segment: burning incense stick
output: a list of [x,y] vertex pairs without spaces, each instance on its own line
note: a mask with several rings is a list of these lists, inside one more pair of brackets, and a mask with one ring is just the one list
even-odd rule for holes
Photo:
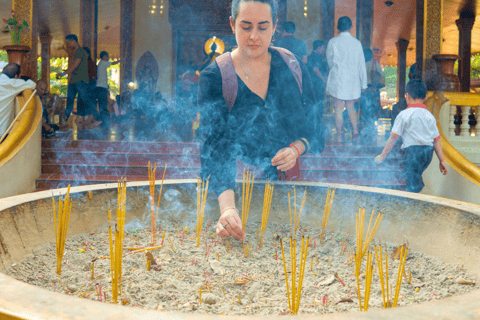
[[[156,211],[155,216],[156,217],[158,217],[158,212],[160,204],[161,195],[162,195],[164,181],[167,168],[167,163],[165,163],[165,166],[162,178],[160,190],[158,198]],[[160,228],[161,230],[161,225]],[[187,231],[188,233],[188,228]]]
[[208,191],[209,180],[203,180],[197,179],[197,234],[197,247],[199,247],[200,241],[201,231],[203,223],[204,213]]
[[273,193],[273,190],[274,186],[267,183],[265,186],[264,200],[263,207],[262,216],[261,229],[261,233],[260,238],[259,247],[262,247],[264,236],[264,235],[268,221],[271,206],[271,202]]
[[394,299],[392,307],[396,307],[397,305],[400,289],[402,281],[402,275],[404,271],[406,259],[408,251],[408,249],[405,245],[401,247],[401,252],[400,256],[399,265],[397,276],[397,280],[396,282]]
[[294,210],[293,221],[292,218],[292,213],[290,197],[290,193],[287,193],[288,197],[289,205],[290,220],[291,226],[291,233],[295,238],[303,210],[306,200],[306,189],[305,189],[301,204],[300,211],[297,212],[296,199],[296,189],[294,186]]
[[303,280],[307,257],[309,241],[309,238],[306,239],[302,236],[301,254],[301,258],[300,262],[299,271],[298,286],[296,286],[296,276],[297,272],[296,267],[296,240],[290,237],[290,245],[291,267],[291,293],[289,290],[289,285],[284,248],[282,239],[280,239],[281,245],[283,262],[284,266],[285,278],[287,289],[287,297],[288,299],[290,312],[293,314],[297,314],[299,309],[303,284]]
[[248,171],[244,171],[243,175],[242,200],[242,228],[245,233],[246,227],[246,223],[247,223],[250,206],[251,199],[253,188],[253,184],[255,176],[251,173]]
[[67,192],[63,201],[60,197],[59,201],[58,222],[58,227],[57,224],[57,217],[55,205],[55,200],[52,196],[53,210],[54,221],[55,231],[56,248],[57,262],[57,275],[61,275],[61,270],[62,262],[65,246],[65,242],[67,237],[69,221],[70,217],[71,210],[71,206],[69,194],[70,190],[70,185],[68,185]]
[[364,311],[368,310],[370,294],[373,272],[373,256],[369,251],[367,254],[366,272],[365,279],[365,283],[364,304]]
[[360,274],[361,264],[370,244],[373,240],[374,236],[383,217],[383,214],[379,213],[375,222],[371,230],[370,228],[373,219],[374,211],[372,213],[365,240],[363,239],[364,229],[365,213],[365,209],[360,208],[358,213],[356,216],[356,254],[355,256],[356,268],[355,272],[358,277]]
[[155,172],[157,168],[156,162],[152,167],[149,160],[148,165],[148,171],[149,181],[150,191],[151,213],[151,246],[155,246],[155,237],[156,221],[155,200]]
[[328,222],[330,211],[332,206],[335,193],[335,189],[331,190],[332,189],[328,189],[327,196],[325,204],[324,212],[322,222],[322,226],[320,238],[320,243],[324,242],[326,227]]
[[[383,303],[383,307],[387,309],[387,305],[385,299],[385,280],[383,268],[383,263],[382,250],[381,245],[379,245],[379,249],[380,255],[377,251],[377,246],[373,247],[375,248],[375,252],[380,281],[382,294]],[[388,274],[388,269],[387,272]]]

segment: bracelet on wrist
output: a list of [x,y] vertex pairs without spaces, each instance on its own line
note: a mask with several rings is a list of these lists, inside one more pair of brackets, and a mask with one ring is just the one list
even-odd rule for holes
[[296,148],[294,149],[296,150],[298,155],[297,158],[297,160],[300,156],[300,152],[297,146],[293,143],[292,144],[291,142],[290,147]]
[[305,150],[304,154],[305,153],[308,153],[310,148],[308,140],[304,138],[300,138],[299,141],[300,141],[304,144]]
[[232,209],[236,210],[237,213],[239,214],[239,213],[238,209],[235,208],[237,207],[229,207],[225,208],[221,213],[221,215],[222,217],[224,213],[228,210]]

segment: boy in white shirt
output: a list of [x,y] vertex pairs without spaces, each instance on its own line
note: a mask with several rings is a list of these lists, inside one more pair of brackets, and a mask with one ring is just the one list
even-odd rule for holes
[[109,88],[108,83],[108,74],[107,69],[112,65],[118,64],[121,61],[119,60],[112,62],[109,61],[109,53],[103,50],[100,54],[100,60],[97,66],[97,74],[96,89],[97,97],[99,105],[99,109],[103,124],[108,125],[110,118],[110,114],[108,110],[108,92]]
[[440,162],[440,170],[443,175],[446,175],[448,171],[440,141],[440,136],[434,116],[427,110],[424,103],[427,93],[427,89],[425,83],[420,80],[411,80],[406,87],[406,100],[408,107],[397,115],[390,136],[382,153],[375,158],[375,163],[380,164],[386,157],[400,137],[402,137],[402,145],[404,164],[403,166],[407,188],[407,191],[419,193],[424,187],[422,174],[431,162],[434,149]]

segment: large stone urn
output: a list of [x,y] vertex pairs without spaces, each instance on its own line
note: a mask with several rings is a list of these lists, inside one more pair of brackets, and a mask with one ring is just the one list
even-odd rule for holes
[[432,56],[432,60],[433,59],[438,62],[440,71],[442,75],[442,79],[441,79],[439,84],[438,89],[442,91],[460,91],[460,81],[458,75],[454,74],[454,67],[455,63],[461,56],[450,54],[438,54]]
[[29,46],[21,45],[8,45],[3,47],[3,51],[4,50],[7,52],[8,58],[9,63],[16,63],[20,65],[21,67],[21,75],[25,75],[25,71],[27,71],[27,69],[24,62],[25,62],[25,58],[28,52],[31,50]]

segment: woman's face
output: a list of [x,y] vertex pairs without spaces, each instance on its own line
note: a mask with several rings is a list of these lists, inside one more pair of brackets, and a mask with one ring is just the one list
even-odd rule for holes
[[239,8],[237,17],[235,21],[230,16],[230,22],[232,29],[235,34],[238,46],[238,50],[243,54],[250,58],[256,58],[266,53],[270,44],[273,35],[275,31],[277,21],[273,24],[272,19],[271,8],[269,4],[253,1],[241,2]]

